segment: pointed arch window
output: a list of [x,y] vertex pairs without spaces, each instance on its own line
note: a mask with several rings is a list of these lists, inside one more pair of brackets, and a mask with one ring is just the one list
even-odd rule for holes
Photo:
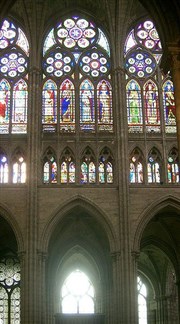
[[87,148],[84,152],[83,157],[81,161],[81,178],[80,180],[82,184],[86,184],[89,183],[91,184],[96,182],[96,173],[95,160],[94,155],[91,149],[89,148]]
[[1,149],[0,151],[0,183],[8,183],[9,169],[7,156]]
[[179,174],[178,157],[178,152],[176,148],[173,148],[169,153],[168,158],[167,171],[168,179],[168,183],[179,183]]
[[46,183],[50,184],[51,183],[57,183],[57,163],[54,152],[53,151],[50,147],[46,152],[45,157],[44,155],[43,168],[43,182]]
[[141,89],[139,84],[136,80],[132,79],[127,83],[126,88],[127,107],[127,111],[128,121],[129,132],[142,132],[143,130],[143,123],[142,110],[142,106]]
[[131,155],[130,162],[130,183],[143,183],[143,165],[142,160],[143,162],[142,155],[142,154],[138,148],[134,149]]
[[26,164],[24,156],[20,150],[17,150],[14,155],[12,161],[13,161],[12,166],[13,175],[12,180],[13,183],[25,183],[26,181]]
[[[141,133],[143,130],[143,117],[145,121],[145,126],[144,130],[148,133],[160,133],[161,129],[160,124],[159,97],[158,88],[156,82],[158,78],[156,73],[158,70],[162,55],[162,48],[160,39],[154,23],[149,18],[136,24],[131,30],[128,35],[125,43],[124,52],[125,67],[127,74],[127,85],[126,87],[127,99],[128,119],[129,133]],[[141,106],[141,90],[143,100]],[[131,107],[133,107],[133,115],[131,112]],[[138,78],[138,83],[134,80]],[[139,123],[138,117],[142,121]],[[132,117],[134,121],[132,124]],[[139,115],[137,112],[139,109]]]
[[[61,303],[62,313],[81,314],[85,313],[84,314],[88,313],[89,314],[93,314],[94,312],[95,295],[95,291],[93,286],[91,282],[85,273],[84,273],[78,269],[77,269],[71,273],[66,279],[63,284],[61,291]],[[78,284],[81,283],[80,285]]]
[[20,324],[20,265],[19,261],[16,257],[9,254],[9,255],[5,256],[0,259],[0,274],[1,272],[0,281],[0,300],[1,304],[0,311],[0,318],[2,321],[2,323],[15,323]]
[[[44,79],[53,78],[58,88],[57,98],[60,96],[60,102],[57,102],[57,110],[59,115],[60,125],[56,127],[51,125],[46,127],[42,108],[42,123],[44,132],[54,132],[59,130],[61,132],[68,132],[72,133],[79,130],[83,132],[94,132],[98,131],[102,132],[113,131],[112,100],[111,73],[110,47],[106,36],[102,30],[91,20],[83,18],[78,15],[73,15],[68,18],[61,19],[49,32],[44,42],[43,53],[43,60],[42,64],[44,73]],[[62,80],[59,87],[59,80]]]
[[75,164],[74,157],[70,149],[68,148],[66,148],[63,153],[61,158],[60,169],[61,170],[60,181],[62,184],[69,183],[75,183]]
[[163,83],[162,91],[163,89],[163,103],[164,107],[165,125],[165,129],[166,133],[176,133],[176,112],[174,94],[174,89],[173,82],[169,79]]
[[28,86],[27,82],[28,78],[28,70],[29,62],[28,58],[29,54],[29,45],[26,37],[22,30],[19,28],[12,22],[8,20],[4,20],[0,32],[0,49],[2,50],[0,56],[0,60],[1,64],[0,69],[0,134],[6,134],[11,133],[16,134],[27,133],[27,108]]
[[160,155],[156,148],[153,148],[150,152],[148,158],[148,167],[147,165],[148,171],[148,183],[160,183],[161,177],[161,171],[160,173],[161,167],[161,160]]
[[107,183],[112,184],[113,182],[113,160],[112,155],[109,149],[107,148],[105,148],[101,151],[99,159],[99,165],[98,169],[99,173],[99,183],[104,184],[102,183]]

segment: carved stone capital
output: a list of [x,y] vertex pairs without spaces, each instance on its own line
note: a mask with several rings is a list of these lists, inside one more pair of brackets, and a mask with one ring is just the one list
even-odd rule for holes
[[138,251],[131,251],[131,255],[135,262],[136,261],[137,261],[140,255],[140,252]]
[[120,260],[121,252],[119,251],[115,251],[111,253],[111,257],[113,262],[117,262],[118,260],[119,258]]

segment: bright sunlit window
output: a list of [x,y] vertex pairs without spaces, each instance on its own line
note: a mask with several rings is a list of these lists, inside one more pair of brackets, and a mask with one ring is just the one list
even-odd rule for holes
[[65,281],[62,287],[61,293],[62,303],[62,313],[71,313],[75,314],[90,313],[94,313],[94,288],[88,277],[84,273],[77,269],[68,276]]
[[147,324],[147,293],[147,289],[145,285],[142,281],[140,277],[139,276],[137,281],[138,293],[138,308],[139,324]]

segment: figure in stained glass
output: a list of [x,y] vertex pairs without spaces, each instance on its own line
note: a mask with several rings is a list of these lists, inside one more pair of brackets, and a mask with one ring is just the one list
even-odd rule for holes
[[22,123],[27,122],[27,85],[25,81],[24,80],[20,80],[15,86],[13,92],[14,93],[13,98],[13,107],[12,118],[12,122],[17,123]]
[[129,123],[135,124],[140,123],[142,123],[142,119],[141,102],[141,97],[140,88],[137,82],[133,80],[132,80],[128,83],[127,88],[127,102],[129,110]]
[[57,104],[56,101],[56,96],[57,92],[55,83],[53,81],[49,80],[45,83],[45,84],[43,88],[43,110],[44,114],[43,119],[44,119],[44,123],[55,123],[56,121],[57,116],[56,109]]
[[61,114],[60,112],[62,122],[70,122],[74,121],[74,87],[72,83],[68,80],[66,80],[62,83],[61,90]]
[[173,83],[169,80],[164,84],[163,90],[164,90],[163,96],[164,94],[164,101],[166,120],[166,124],[171,124],[171,125],[176,123],[176,114],[175,103],[173,87]]
[[98,96],[99,114],[99,121],[102,122],[106,122],[106,123],[110,122],[111,118],[111,95],[109,87],[106,81],[104,79],[100,84],[98,88]]
[[92,122],[94,118],[93,109],[94,104],[93,106],[94,97],[92,89],[92,84],[87,80],[85,80],[82,85],[81,90],[81,118],[82,122]]
[[146,123],[149,124],[159,124],[160,122],[159,110],[158,99],[157,87],[156,86],[153,82],[150,81],[145,84],[144,89],[145,106],[146,110]]

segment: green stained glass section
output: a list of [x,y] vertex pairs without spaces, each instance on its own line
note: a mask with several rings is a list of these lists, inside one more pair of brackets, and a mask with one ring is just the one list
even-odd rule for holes
[[142,132],[143,130],[143,124],[142,109],[142,105],[141,90],[140,86],[138,82],[132,79],[132,80],[127,83],[126,90],[127,110],[128,126],[129,132]]

